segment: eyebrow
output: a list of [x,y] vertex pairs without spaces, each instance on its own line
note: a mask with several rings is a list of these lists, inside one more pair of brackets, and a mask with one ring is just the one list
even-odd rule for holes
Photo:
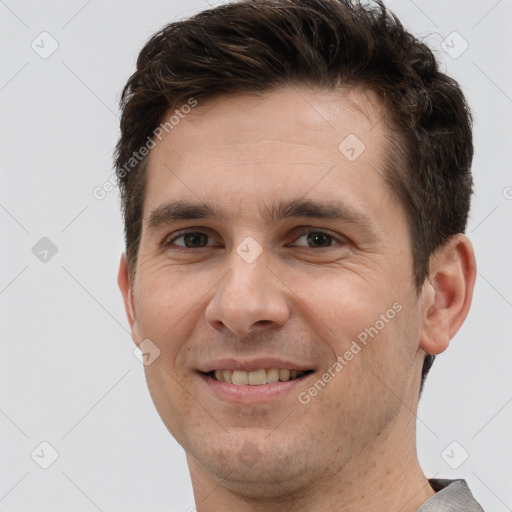
[[[274,204],[260,206],[259,212],[265,221],[276,224],[286,219],[295,218],[304,218],[326,220],[334,220],[353,225],[360,230],[369,235],[375,235],[378,230],[375,222],[371,217],[348,204],[336,201],[317,201],[301,199],[287,201],[280,201]],[[214,204],[206,203],[198,203],[180,200],[165,202],[152,210],[147,221],[147,231],[153,231],[177,221],[202,219],[226,222],[231,218]]]

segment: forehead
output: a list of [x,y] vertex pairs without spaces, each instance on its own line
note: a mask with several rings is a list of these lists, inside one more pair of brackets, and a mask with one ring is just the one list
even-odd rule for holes
[[[197,106],[186,110],[185,116],[179,109],[168,111],[161,124],[172,118],[172,126],[162,136],[170,144],[193,143],[198,151],[203,143],[218,142],[222,147],[228,144],[261,141],[275,136],[283,140],[286,136],[290,142],[299,140],[312,141],[315,133],[325,132],[331,135],[325,143],[330,144],[340,142],[340,138],[350,133],[364,137],[380,122],[384,111],[382,101],[373,91],[360,87],[346,87],[333,90],[314,89],[297,86],[282,86],[282,87],[261,93],[242,93],[196,102]],[[200,132],[202,136],[209,135],[207,140],[194,140],[195,135]],[[152,153],[159,153],[158,149]]]
[[[306,195],[330,195],[331,200],[342,193],[356,203],[364,201],[364,188],[384,191],[383,171],[387,145],[386,128],[382,120],[382,104],[374,93],[360,89],[342,89],[334,91],[321,91],[298,87],[285,87],[263,94],[242,94],[223,97],[201,103],[179,119],[150,152],[147,170],[148,175],[144,216],[146,223],[153,208],[171,198],[204,201],[214,198],[218,201],[247,201],[249,193],[259,207],[265,198],[278,197],[293,200]],[[169,112],[164,120],[177,112]]]

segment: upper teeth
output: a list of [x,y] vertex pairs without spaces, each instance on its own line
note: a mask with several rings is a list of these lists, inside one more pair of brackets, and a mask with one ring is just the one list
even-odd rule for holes
[[254,371],[248,372],[240,370],[215,370],[214,374],[214,378],[218,381],[230,383],[237,385],[260,385],[282,381],[288,381],[304,375],[305,371],[282,369],[261,369]]

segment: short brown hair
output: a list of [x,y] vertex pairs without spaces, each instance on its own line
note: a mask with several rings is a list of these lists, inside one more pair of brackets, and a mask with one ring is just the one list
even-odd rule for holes
[[[473,187],[471,168],[473,153],[471,112],[457,82],[441,72],[432,51],[407,31],[394,14],[387,10],[380,0],[365,5],[355,0],[244,0],[204,11],[186,20],[169,24],[150,38],[139,54],[136,69],[124,88],[121,99],[121,135],[116,148],[115,165],[120,188],[125,230],[126,254],[130,280],[134,279],[142,225],[147,157],[140,159],[132,158],[148,141],[167,113],[180,107],[192,98],[200,102],[219,96],[247,92],[263,92],[287,85],[304,85],[326,90],[335,90],[341,87],[361,86],[378,94],[382,101],[389,134],[390,149],[384,166],[387,185],[408,214],[415,286],[418,292],[428,275],[430,255],[453,235],[465,232]],[[429,355],[425,358],[421,388],[434,357]]]

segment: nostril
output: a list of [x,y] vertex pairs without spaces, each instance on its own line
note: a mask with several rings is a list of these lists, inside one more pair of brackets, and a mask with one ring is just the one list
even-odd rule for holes
[[256,322],[255,321],[256,325],[262,325],[266,326],[272,323],[272,321],[268,320],[261,320]]

